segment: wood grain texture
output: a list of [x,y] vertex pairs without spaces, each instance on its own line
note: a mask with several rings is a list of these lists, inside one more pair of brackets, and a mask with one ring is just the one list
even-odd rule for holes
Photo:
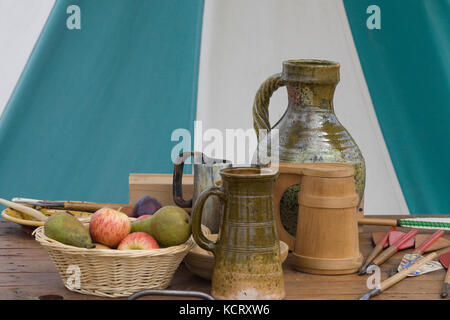
[[448,270],[445,277],[444,282],[450,284],[450,269],[448,269]]
[[[139,199],[143,196],[152,196],[158,200],[163,206],[170,205],[175,205],[173,198],[173,192],[172,188],[173,178],[173,174],[139,174],[131,173],[129,176],[129,202],[131,206],[134,206]],[[191,199],[193,195],[194,183],[192,174],[185,174],[182,181],[183,187],[183,197],[186,199]],[[190,213],[191,208],[183,208]]]
[[[89,300],[102,298],[74,293],[65,288],[56,269],[47,254],[34,239],[24,233],[19,226],[7,221],[0,220],[0,299],[38,299],[39,296],[51,294],[59,295],[68,300]],[[324,275],[313,275],[295,271],[293,267],[293,257],[291,253],[283,265],[286,295],[285,299],[292,300],[326,299],[349,300],[357,299],[361,294],[367,291],[366,282],[368,276],[359,276],[355,274],[334,276]],[[374,298],[381,300],[401,299],[418,300],[440,299],[440,294],[446,270],[441,270],[417,277],[405,279]],[[195,290],[210,293],[210,282],[193,274],[182,264],[177,271],[169,288],[176,290]],[[375,226],[364,226],[363,231],[360,235],[360,249],[365,257],[373,248],[371,237],[371,231],[387,231],[389,227]],[[412,252],[413,248],[396,254],[381,267],[381,280],[387,279],[389,270],[398,265],[404,253]],[[167,299],[167,297],[149,297],[141,299]],[[399,228],[399,230],[407,231],[407,229]]]
[[[356,272],[362,264],[363,258],[359,250],[359,240],[357,218],[357,206],[360,199],[355,190],[354,170],[352,166],[344,164],[312,163],[279,163],[279,174],[274,193],[274,200],[279,238],[288,244],[293,253],[295,266],[298,271],[316,274],[346,274]],[[279,205],[284,191],[297,182],[302,185],[298,194],[298,224],[295,238],[288,234],[281,222]]]
[[[447,235],[439,239],[424,251],[425,253],[441,249],[450,246],[450,237]],[[415,248],[419,248],[429,237],[431,235],[427,234],[418,234],[415,238]]]

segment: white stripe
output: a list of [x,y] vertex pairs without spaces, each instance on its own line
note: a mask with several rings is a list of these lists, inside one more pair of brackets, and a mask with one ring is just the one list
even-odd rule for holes
[[450,223],[450,218],[411,218],[413,219],[410,218],[406,219],[402,219],[402,221],[406,221],[417,222],[415,221],[424,222],[429,222],[438,223],[436,222],[443,223]]
[[54,4],[55,0],[2,0],[0,3],[0,43],[1,47],[0,54],[0,116],[11,95],[44,25]]
[[[281,71],[282,60],[301,58],[310,58],[334,60],[341,63],[341,81],[336,90],[334,105],[339,119],[350,132],[360,147],[366,160],[367,178],[365,201],[366,214],[408,214],[409,212],[394,170],[376,117],[352,37],[342,1],[330,0],[309,1],[305,0],[206,0],[204,10],[198,91],[197,120],[203,121],[203,131],[209,128],[216,128],[224,132],[226,128],[252,128],[252,105],[254,96],[259,86],[268,76]],[[283,114],[287,101],[285,88],[277,91],[271,99],[270,114],[272,125]],[[365,19],[365,13],[361,12],[361,19]]]

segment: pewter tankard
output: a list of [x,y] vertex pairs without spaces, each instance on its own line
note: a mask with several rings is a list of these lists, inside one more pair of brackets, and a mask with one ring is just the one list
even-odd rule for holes
[[[175,203],[179,206],[185,208],[192,208],[201,192],[210,187],[219,185],[221,182],[220,170],[231,167],[232,163],[226,160],[210,158],[200,152],[184,152],[179,155],[175,162],[173,177],[173,198]],[[212,233],[218,233],[221,219],[222,205],[217,198],[214,197],[207,200],[204,206],[204,210],[202,223],[210,229]],[[184,200],[182,194],[182,179],[184,164],[187,159],[192,156],[194,159],[194,163],[193,167],[194,175],[194,185],[193,198],[189,200]]]

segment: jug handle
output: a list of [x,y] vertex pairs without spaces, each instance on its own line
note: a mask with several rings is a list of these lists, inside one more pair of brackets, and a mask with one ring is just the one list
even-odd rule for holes
[[208,239],[203,233],[201,229],[201,223],[204,205],[206,201],[209,197],[214,195],[219,197],[220,200],[225,202],[227,197],[220,187],[211,187],[201,192],[195,203],[192,213],[192,232],[195,242],[202,248],[209,251],[215,252],[216,243]]
[[281,73],[274,75],[270,77],[262,83],[257,92],[255,96],[253,107],[253,122],[258,141],[262,139],[265,135],[263,130],[267,133],[271,130],[271,127],[269,119],[269,112],[268,110],[271,96],[278,88],[285,85],[285,81],[281,77]]
[[187,200],[183,200],[182,185],[182,179],[183,173],[184,163],[189,157],[194,156],[195,158],[195,152],[184,152],[179,154],[179,155],[175,161],[173,173],[173,186],[172,191],[173,195],[173,199],[176,205],[183,208],[192,208],[193,199]]

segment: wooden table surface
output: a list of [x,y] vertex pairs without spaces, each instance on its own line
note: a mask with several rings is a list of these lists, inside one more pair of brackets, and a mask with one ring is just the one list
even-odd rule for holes
[[[65,288],[56,269],[45,250],[30,236],[24,233],[19,225],[0,219],[0,299],[37,299],[41,296],[48,295],[57,295],[67,299],[102,299],[102,298],[74,293]],[[367,292],[366,281],[368,276],[349,275],[331,276],[324,276],[301,273],[292,269],[291,254],[283,264],[286,294],[286,299],[356,299],[363,293]],[[444,269],[421,276],[406,279],[381,294],[373,299],[440,299],[440,292],[445,273]],[[210,282],[202,279],[191,273],[181,264],[172,281],[170,289],[179,290],[195,290],[210,293]],[[388,230],[388,227],[363,226],[360,235],[360,248],[365,257],[372,248],[371,232],[377,230]],[[413,250],[406,250],[398,253],[382,266],[382,280],[387,277],[387,270],[398,264],[404,254]],[[430,231],[421,229],[420,233],[430,233]]]

